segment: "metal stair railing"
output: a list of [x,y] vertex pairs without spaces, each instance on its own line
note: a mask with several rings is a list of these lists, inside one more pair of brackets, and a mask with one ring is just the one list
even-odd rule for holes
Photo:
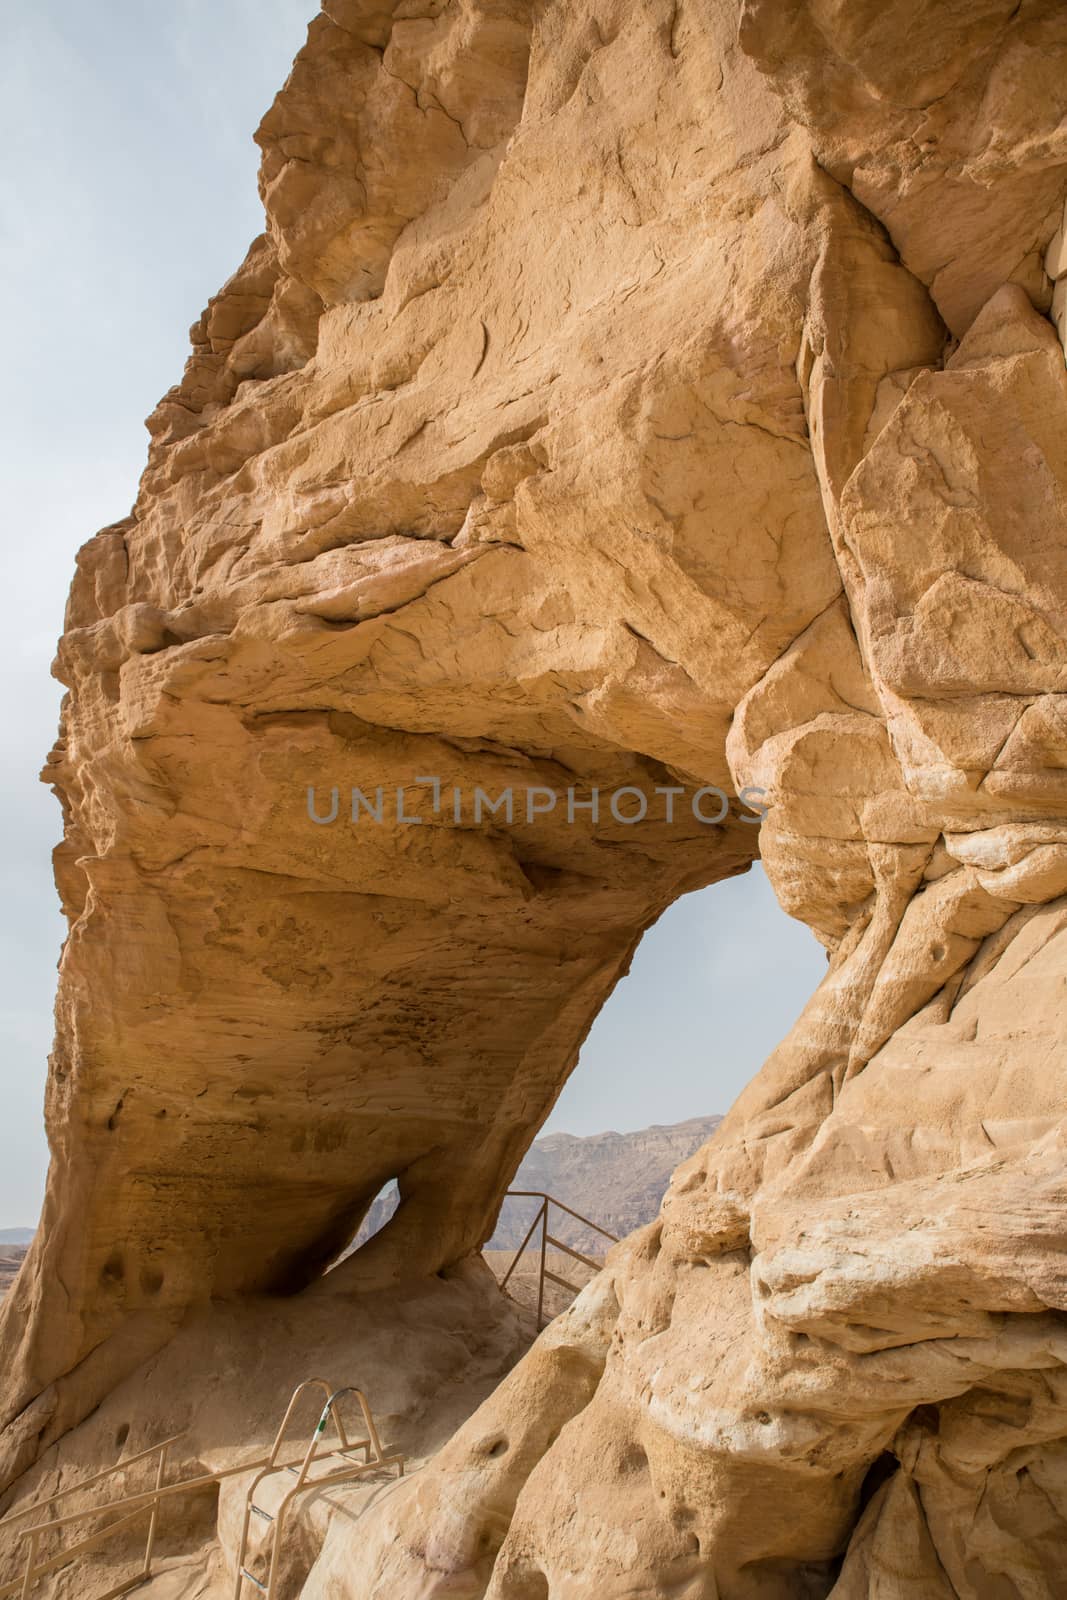
[[[397,1465],[399,1478],[403,1476],[404,1458],[400,1453],[384,1454],[370,1408],[363,1392],[349,1385],[333,1391],[323,1379],[308,1379],[294,1390],[269,1456],[256,1475],[247,1492],[232,1600],[239,1600],[246,1580],[268,1598],[274,1600],[286,1518],[294,1501],[302,1493],[351,1481],[376,1467]],[[279,1462],[278,1458],[291,1415],[304,1389],[320,1387],[327,1399],[300,1464]],[[245,1567],[252,1514],[274,1526],[265,1583]],[[295,1481],[272,1514],[256,1504],[253,1497],[260,1484],[270,1476],[284,1472],[294,1475]],[[349,1441],[338,1404],[344,1395],[354,1395],[359,1403],[368,1437]],[[316,1477],[307,1476],[313,1463],[342,1457],[348,1465]],[[331,1418],[340,1442],[330,1451],[319,1454],[320,1441]],[[360,1449],[365,1454],[362,1462],[355,1461],[350,1453]]]
[[[299,1481],[284,1501],[286,1509],[296,1493],[345,1483],[377,1467],[396,1465],[402,1477],[404,1457],[399,1453],[384,1453],[368,1402],[361,1391],[348,1387],[334,1390],[322,1379],[305,1380],[294,1392],[269,1455],[169,1484],[163,1481],[169,1449],[185,1435],[175,1435],[0,1520],[0,1537],[10,1530],[18,1542],[26,1541],[26,1557],[21,1576],[0,1586],[0,1600],[15,1596],[26,1600],[37,1580],[73,1563],[92,1549],[147,1515],[149,1523],[142,1569],[95,1600],[115,1600],[151,1577],[159,1507],[163,1500],[198,1491],[229,1478],[254,1472],[258,1475],[247,1499],[268,1471],[295,1473]],[[158,1454],[155,1487],[14,1530],[14,1525],[55,1505],[57,1501],[94,1486]],[[328,1399],[304,1454],[287,1461],[278,1460],[284,1433],[299,1395],[309,1386],[321,1387]],[[79,1523],[115,1512],[122,1514],[106,1526],[39,1562],[37,1556],[41,1540],[48,1534],[59,1534]],[[367,1439],[348,1441],[339,1413],[334,1415],[337,1401],[345,1394],[357,1395],[367,1429]],[[327,1461],[344,1456],[347,1465],[325,1475],[309,1479],[308,1470],[314,1461]],[[332,1414],[340,1443],[329,1451],[320,1451],[321,1438]],[[363,1449],[364,1460],[356,1463],[347,1452]],[[252,1583],[269,1592],[253,1576]]]
[[618,1243],[618,1237],[599,1224],[543,1191],[509,1191],[504,1198],[522,1198],[539,1199],[541,1203],[528,1230],[500,1282],[501,1290],[505,1288],[538,1229],[540,1233],[537,1307],[537,1327],[539,1331],[547,1324],[544,1311],[545,1280],[553,1282],[577,1296],[583,1286],[573,1284],[548,1268],[546,1259],[549,1245],[598,1272],[603,1264],[589,1257],[549,1232],[550,1207],[554,1207],[614,1243]]

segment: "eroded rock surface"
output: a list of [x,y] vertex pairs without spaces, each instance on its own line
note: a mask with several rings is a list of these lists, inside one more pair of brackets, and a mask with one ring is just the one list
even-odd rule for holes
[[[330,0],[260,134],[267,231],[197,325],[187,375],[153,415],[150,461],[133,514],[81,552],[58,667],[70,691],[49,774],[66,806],[57,878],[69,918],[48,1111],[55,1158],[43,1227],[4,1310],[6,1477],[17,1475],[212,1298],[302,1292],[296,1307],[425,1282],[488,1238],[502,1194],[644,928],[681,892],[743,870],[758,847],[781,902],[827,945],[827,978],[708,1146],[676,1174],[658,1223],[636,1235],[431,1464],[351,1526],[335,1520],[303,1593],[484,1600],[1061,1595],[1067,1503],[1063,1032],[1067,989],[1067,372],[1063,352],[1067,14],[1056,1],[436,0]],[[680,790],[683,800],[638,824],[557,805],[474,823],[473,790]],[[308,1287],[392,1176],[404,1202],[387,1228],[319,1286]],[[772,806],[758,837],[740,802],[717,824],[696,818],[688,798],[704,785],[764,788]],[[384,820],[346,821],[349,791],[381,787]],[[342,797],[336,823],[308,821],[307,788]],[[398,787],[425,820],[397,820]]]

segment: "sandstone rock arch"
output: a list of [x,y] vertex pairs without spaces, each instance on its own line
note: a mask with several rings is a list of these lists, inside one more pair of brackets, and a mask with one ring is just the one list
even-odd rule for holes
[[[1067,857],[1062,756],[1067,380],[1044,262],[1067,189],[1062,8],[1037,0],[952,6],[477,0],[422,5],[330,0],[260,134],[268,230],[197,325],[187,375],[153,415],[150,461],[133,514],[81,551],[58,664],[70,691],[50,772],[66,808],[56,875],[69,917],[48,1108],[55,1157],[42,1235],[4,1311],[8,1479],[212,1296],[300,1290],[343,1243],[383,1180],[401,1175],[402,1211],[344,1272],[361,1284],[417,1281],[472,1251],[642,929],[681,891],[745,869],[757,842],[738,810],[719,826],[539,818],[484,829],[442,811],[425,824],[308,824],[305,790],[485,787],[760,786],[773,800],[760,848],[780,900],[827,943],[828,977],[709,1148],[675,1179],[660,1224],[634,1240],[487,1405],[526,1446],[483,1460],[484,1413],[385,1512],[359,1560],[371,1593],[415,1595],[431,1573],[493,1600],[648,1592],[686,1599],[797,1594],[979,1593],[989,1574],[1023,1572],[1051,1595],[1067,1506],[1062,1417],[1062,929]],[[888,1449],[898,1466],[858,1518],[863,1479]],[[352,1552],[326,1550],[315,1594],[329,1589]]]

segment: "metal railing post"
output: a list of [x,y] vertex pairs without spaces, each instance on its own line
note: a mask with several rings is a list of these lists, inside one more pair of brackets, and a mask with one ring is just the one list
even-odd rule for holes
[[21,1591],[21,1600],[25,1600],[30,1593],[36,1557],[39,1536],[35,1533],[29,1537],[29,1546]]
[[150,1578],[160,1505],[158,1491],[162,1489],[169,1446],[165,1444],[160,1450],[155,1485],[158,1495],[152,1502],[146,1542],[143,1570],[144,1579]]
[[540,1332],[544,1325],[543,1316],[548,1230],[548,1200],[546,1196],[542,1204],[541,1217],[542,1224],[541,1235],[539,1277],[537,1313],[537,1327]]
[[598,1272],[602,1264],[554,1235],[549,1230],[550,1206],[556,1208],[614,1244],[619,1242],[615,1234],[543,1191],[508,1190],[505,1198],[523,1199],[538,1198],[540,1204],[528,1229],[498,1285],[504,1291],[538,1229],[540,1234],[537,1306],[537,1327],[540,1332],[545,1325],[545,1284],[548,1279],[577,1296],[581,1287],[561,1277],[547,1266],[547,1252],[550,1245]]
[[537,1228],[540,1218],[540,1209],[538,1209],[525,1235],[500,1283],[501,1289],[505,1289],[513,1273],[518,1265],[525,1251]]

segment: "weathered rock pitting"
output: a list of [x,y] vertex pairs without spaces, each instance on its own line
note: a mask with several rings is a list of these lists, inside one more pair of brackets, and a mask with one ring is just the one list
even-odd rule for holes
[[[1067,370],[1063,326],[1067,13],[1051,0],[835,5],[826,0],[330,0],[261,132],[267,232],[195,328],[183,381],[152,418],[153,448],[131,517],[90,541],[79,557],[58,670],[70,686],[50,774],[65,804],[66,841],[56,856],[71,933],[63,958],[48,1106],[54,1160],[43,1225],[0,1323],[8,1480],[172,1337],[181,1318],[221,1297],[302,1292],[315,1316],[391,1283],[402,1291],[461,1261],[489,1237],[500,1198],[642,932],[678,894],[745,869],[757,833],[736,804],[722,823],[623,821],[559,805],[481,827],[446,805],[420,826],[393,820],[315,826],[304,797],[535,785],[587,799],[593,788],[757,785],[769,793],[758,849],[780,900],[823,939],[827,975],[711,1143],[678,1171],[658,1222],[635,1236],[425,1470],[363,1516],[358,1537],[336,1518],[304,1594],[477,1600],[1057,1595],[1067,1534],[1066,1278],[1062,1267],[1067,851]],[[373,1196],[398,1175],[404,1202],[391,1224],[321,1283]]]

